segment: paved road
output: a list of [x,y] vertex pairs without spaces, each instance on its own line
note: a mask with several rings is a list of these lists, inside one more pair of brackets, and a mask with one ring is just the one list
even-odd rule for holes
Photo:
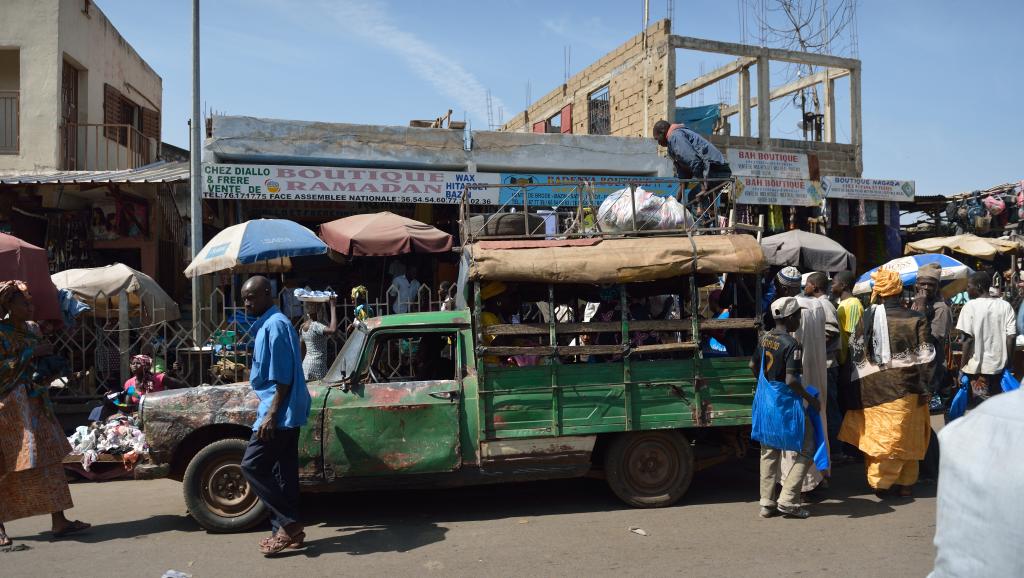
[[[231,535],[206,534],[185,513],[178,483],[167,480],[72,484],[76,517],[96,524],[90,532],[61,542],[50,541],[47,516],[8,523],[9,533],[32,550],[0,554],[2,576],[120,576],[157,577],[172,568],[197,577],[448,575],[504,576],[529,575],[765,576],[827,573],[832,576],[924,576],[932,567],[936,486],[918,486],[917,499],[883,503],[867,491],[860,465],[838,468],[827,500],[813,505],[813,517],[807,521],[757,518],[757,460],[752,458],[699,473],[683,504],[663,510],[626,509],[599,480],[573,480],[454,490],[307,496],[304,503],[309,549],[275,561],[260,558],[254,544],[267,530]],[[648,535],[631,534],[629,527],[641,527]]]

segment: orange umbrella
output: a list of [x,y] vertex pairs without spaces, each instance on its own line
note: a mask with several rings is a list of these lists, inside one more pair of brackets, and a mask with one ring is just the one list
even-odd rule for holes
[[326,223],[320,226],[320,237],[333,250],[346,256],[392,256],[410,253],[438,253],[450,251],[453,243],[452,236],[430,225],[386,211],[385,212],[355,215]]
[[47,251],[11,235],[0,233],[0,280],[21,280],[28,284],[35,308],[36,321],[52,320],[61,322],[62,318],[57,296],[57,290],[50,277]]

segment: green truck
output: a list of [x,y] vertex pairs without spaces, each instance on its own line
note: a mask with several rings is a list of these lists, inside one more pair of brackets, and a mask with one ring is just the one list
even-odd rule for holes
[[[757,317],[704,320],[697,314],[701,286],[724,273],[747,279],[746,287],[758,287],[764,260],[754,235],[673,235],[562,241],[529,239],[469,243],[464,249],[458,310],[390,315],[355,324],[325,379],[308,384],[314,405],[300,439],[300,478],[304,492],[421,487],[445,487],[586,476],[603,476],[616,496],[636,508],[673,505],[686,491],[696,470],[743,453],[748,438],[754,383],[746,357],[706,357],[702,352],[702,333],[757,332]],[[239,465],[255,416],[257,399],[245,383],[161,392],[145,396],[139,409],[153,458],[171,478],[183,481],[185,501],[194,520],[209,530],[225,532],[247,529],[265,518],[265,511],[242,477]],[[548,314],[540,320],[518,323],[505,313],[520,302],[534,303]],[[583,323],[584,303],[597,303],[598,316]],[[670,302],[690,308],[692,315],[668,315]],[[657,319],[642,309],[653,301],[664,305]],[[757,288],[745,297],[760,303]]]

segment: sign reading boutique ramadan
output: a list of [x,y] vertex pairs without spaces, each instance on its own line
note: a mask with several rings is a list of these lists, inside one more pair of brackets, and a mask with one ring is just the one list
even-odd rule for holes
[[[213,199],[282,201],[456,204],[460,202],[466,184],[504,185],[471,190],[471,203],[493,205],[506,204],[518,206],[522,204],[522,191],[528,191],[530,206],[575,206],[580,198],[589,205],[591,192],[595,203],[599,203],[611,193],[633,183],[661,195],[678,194],[679,184],[675,179],[629,176],[596,176],[454,172],[445,171],[268,165],[203,164],[203,197]],[[583,187],[585,182],[594,183],[590,191]]]
[[735,175],[781,179],[810,179],[810,174],[807,154],[800,153],[778,152],[730,148],[727,150],[730,168]]
[[[203,197],[214,199],[413,203],[451,204],[460,202],[464,184],[485,182],[497,185],[501,175],[441,171],[264,165],[209,164],[203,164]],[[498,196],[497,188],[472,193],[474,203],[494,204]]]
[[821,179],[826,198],[833,199],[850,199],[895,202],[909,202],[914,200],[915,194],[915,181],[910,181],[826,176]]

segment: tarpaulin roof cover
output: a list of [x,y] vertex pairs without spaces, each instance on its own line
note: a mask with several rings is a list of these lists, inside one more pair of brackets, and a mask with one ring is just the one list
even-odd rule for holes
[[14,236],[0,233],[0,280],[21,280],[28,284],[29,291],[32,296],[36,320],[62,320],[56,289],[49,276],[49,265],[47,253],[44,249],[30,244]]
[[793,230],[763,238],[761,244],[767,263],[773,266],[794,266],[804,272],[818,271],[825,272],[856,271],[856,257],[836,241],[824,236],[799,230]]
[[392,256],[409,253],[439,253],[451,251],[453,240],[451,235],[424,223],[386,211],[377,213],[355,215],[326,223],[320,226],[320,236],[332,250],[347,256]]
[[1022,246],[1018,241],[981,237],[971,234],[965,234],[955,236],[930,238],[908,243],[905,248],[904,254],[927,253],[939,253],[945,249],[985,260],[992,260],[996,254],[1003,254],[1011,252]]
[[522,242],[522,248],[488,248],[487,241],[470,244],[469,249],[472,258],[469,271],[470,280],[497,280],[513,282],[602,284],[656,281],[693,273],[760,273],[765,267],[763,254],[755,237],[743,234],[729,235],[699,235],[692,237],[697,249],[695,256],[690,240],[685,237],[654,237],[607,239],[585,246],[554,241]]
[[107,267],[74,269],[63,271],[52,275],[53,282],[60,289],[66,289],[74,293],[76,297],[90,305],[96,315],[114,317],[118,314],[118,299],[121,291],[127,292],[131,316],[139,316],[150,322],[174,321],[180,318],[179,306],[151,277],[126,265],[118,263]]
[[219,271],[239,271],[266,268],[274,271],[283,262],[282,258],[323,254],[327,253],[328,247],[309,229],[292,221],[281,219],[255,219],[229,227],[217,234],[206,244],[184,272],[188,278]]
[[694,107],[677,107],[675,110],[675,117],[674,122],[683,124],[689,129],[704,135],[711,135],[720,116],[720,106],[717,104],[704,106]]

